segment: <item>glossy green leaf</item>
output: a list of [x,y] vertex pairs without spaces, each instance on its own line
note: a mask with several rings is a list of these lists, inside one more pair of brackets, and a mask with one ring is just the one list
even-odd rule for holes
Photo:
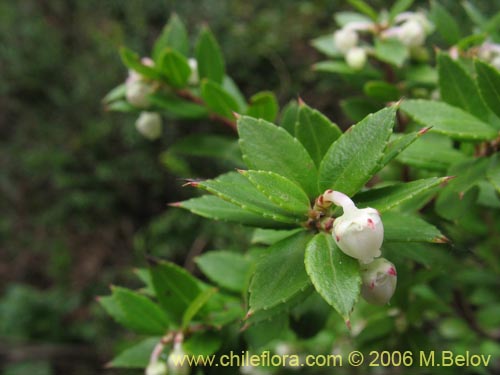
[[295,137],[299,140],[309,153],[309,154],[317,166],[319,166],[325,154],[330,147],[332,143],[340,137],[342,133],[338,126],[330,121],[326,116],[302,102],[299,106],[299,113],[295,128]]
[[371,115],[352,127],[337,140],[329,149],[320,165],[318,182],[321,191],[328,189],[340,191],[348,195],[352,195],[362,188],[373,176],[378,170],[386,146],[394,125],[396,108],[390,107],[379,111]]
[[[116,308],[120,309],[121,313],[117,316],[113,316],[119,323],[132,330],[139,333],[157,335],[161,335],[165,333],[169,326],[169,321],[166,315],[158,305],[148,298],[131,290],[119,287],[112,287],[112,298],[115,304]],[[106,307],[107,304],[102,305]]]
[[487,121],[489,111],[481,98],[479,91],[473,79],[458,62],[453,60],[449,55],[441,52],[438,56],[439,87],[442,100],[453,106],[458,107],[483,120]]
[[310,203],[307,195],[300,186],[284,177],[273,172],[265,171],[251,171],[241,171],[242,174],[263,194],[271,201],[286,211],[290,212],[296,217],[305,219],[310,208]]
[[237,103],[241,113],[246,113],[248,105],[245,97],[239,88],[231,77],[225,75],[223,80],[222,87]]
[[264,120],[272,122],[275,120],[279,110],[278,103],[276,97],[273,92],[263,91],[265,92],[260,92],[254,95],[250,98],[250,104],[248,107],[246,114],[251,117],[264,119]]
[[382,217],[384,232],[384,243],[391,242],[427,242],[442,243],[447,241],[446,237],[442,235],[440,231],[435,226],[416,216],[397,212],[385,212]]
[[255,227],[281,229],[279,228],[293,228],[297,224],[282,223],[253,212],[241,208],[241,207],[215,196],[206,195],[201,197],[192,199],[174,204],[174,205],[188,210],[196,214],[210,219],[241,223],[241,224]]
[[488,168],[486,175],[488,179],[497,191],[499,194],[500,192],[500,159],[499,154],[494,154],[496,155],[492,156]]
[[500,116],[500,75],[499,71],[490,65],[478,59],[475,62],[475,67],[477,74],[477,83],[482,97],[492,111],[498,116]]
[[218,84],[212,81],[204,80],[201,87],[201,95],[205,103],[209,109],[218,114],[226,118],[230,119],[234,119],[234,112],[238,112],[240,109],[236,100],[228,93]]
[[396,39],[391,38],[389,39],[375,39],[375,56],[380,60],[396,66],[401,67],[405,61],[409,57],[409,53],[407,47],[400,42],[400,41]]
[[313,65],[313,69],[318,72],[333,73],[343,75],[354,76],[357,78],[361,77],[372,78],[380,78],[380,72],[378,71],[368,64],[361,70],[355,69],[350,67],[346,62],[342,61],[321,61]]
[[394,2],[389,11],[389,20],[391,21],[395,19],[397,15],[398,15],[403,12],[409,8],[410,8],[414,1],[415,0],[398,0]]
[[149,363],[152,352],[156,345],[161,341],[161,337],[149,337],[124,350],[111,361],[106,367],[119,368],[134,368],[143,369],[147,367]]
[[383,166],[387,165],[390,161],[397,157],[414,142],[424,134],[421,132],[412,132],[404,135],[398,134],[393,134],[384,152],[384,155],[382,159],[380,164]]
[[191,70],[186,57],[180,53],[174,50],[170,49],[165,49],[160,55],[158,63],[158,67],[162,75],[164,75],[166,80],[168,84],[176,88],[182,88],[186,85],[191,74]]
[[319,51],[326,55],[330,57],[338,57],[342,55],[340,51],[336,48],[334,43],[333,41],[333,37],[332,33],[327,35],[321,36],[316,38],[311,41],[311,45]]
[[189,304],[182,317],[182,326],[181,324],[182,329],[186,329],[197,314],[207,303],[212,296],[217,292],[217,288],[209,288],[201,292],[195,299]]
[[195,278],[184,269],[170,262],[160,262],[151,267],[151,275],[157,298],[164,311],[170,317],[171,321],[180,324],[183,316],[188,307],[202,291],[200,284],[196,278]]
[[402,96],[399,90],[396,86],[391,84],[384,81],[369,81],[364,85],[363,90],[366,95],[375,99],[379,100],[383,102],[397,101]]
[[349,4],[353,6],[355,8],[360,12],[364,14],[374,21],[378,20],[378,12],[373,9],[368,3],[362,0],[348,0]]
[[251,241],[252,244],[256,244],[271,245],[288,237],[304,229],[300,228],[289,230],[282,230],[264,229],[258,228],[254,230],[254,232]]
[[422,64],[418,65],[412,65],[407,68],[406,73],[406,79],[411,83],[433,87],[437,84],[438,80],[438,76],[437,69],[426,64]]
[[242,255],[234,252],[226,251],[220,250],[222,251],[211,251],[200,256],[195,259],[196,263],[206,277],[221,287],[231,291],[240,293],[244,291],[247,284],[252,265],[251,262]]
[[[357,12],[349,11],[338,11],[340,12],[335,12],[334,17],[336,23],[339,27],[343,27],[353,22],[359,22],[370,23],[371,19],[365,15]],[[333,35],[329,34],[330,38]]]
[[282,128],[286,130],[293,136],[295,136],[296,123],[298,122],[299,110],[299,106],[296,100],[292,100],[283,108],[279,124]]
[[284,303],[291,299],[309,286],[309,280],[304,267],[304,252],[307,244],[311,238],[311,235],[302,232],[285,239],[268,248],[268,254],[260,260],[256,267],[255,272],[250,287],[250,297],[249,301],[251,312],[254,313],[263,309],[265,310]]
[[221,347],[222,341],[219,334],[215,332],[209,331],[199,331],[201,332],[196,332],[189,336],[183,343],[182,347],[184,351],[188,354],[195,356],[208,356],[214,354]]
[[189,54],[189,40],[186,28],[185,26],[177,14],[173,14],[164,28],[162,32],[155,42],[152,54],[154,60],[159,61],[160,53],[166,48],[171,48],[187,57]]
[[254,186],[249,180],[239,173],[234,172],[230,172],[211,180],[194,182],[193,186],[201,188],[248,211],[256,213],[262,216],[286,223],[298,223],[303,220],[302,215],[292,213],[282,208],[276,204]]
[[112,111],[130,113],[135,113],[139,112],[139,109],[128,102],[129,101],[123,100],[118,100],[110,103],[105,106],[107,107],[105,107],[107,111]]
[[433,178],[423,179],[405,183],[400,183],[380,188],[371,189],[371,190],[357,194],[353,199],[355,203],[361,207],[372,207],[382,212],[384,212],[396,207],[422,194],[427,192],[448,181],[449,177]]
[[467,14],[471,20],[472,21],[473,21],[475,25],[481,28],[487,23],[487,19],[486,18],[474,4],[469,1],[464,1],[461,3]]
[[431,132],[434,132],[447,135],[453,139],[460,140],[485,140],[494,139],[498,133],[486,123],[462,110],[445,103],[418,99],[420,100],[409,100],[401,102],[401,109],[416,121],[425,126],[432,126]]
[[305,264],[306,270],[317,292],[347,321],[359,297],[360,292],[361,278],[359,268],[359,264],[357,260],[346,255],[337,247],[331,235],[324,233],[319,233],[310,241],[306,249],[305,256]]
[[223,83],[225,69],[223,56],[219,46],[212,32],[207,27],[203,27],[196,43],[195,54],[198,65],[198,71],[200,79],[206,78],[216,83],[221,84]]
[[119,100],[125,100],[126,94],[126,84],[124,83],[115,87],[109,92],[106,95],[103,99],[103,103],[110,103]]
[[161,110],[174,117],[182,119],[196,119],[203,118],[208,116],[208,112],[206,108],[200,105],[183,99],[173,94],[161,93],[157,93],[149,96],[149,100],[156,110]]
[[239,142],[243,154],[243,158],[245,162],[250,169],[261,170],[265,170],[277,173],[297,183],[305,190],[309,197],[314,197],[318,192],[316,183],[317,177],[317,171],[313,161],[302,145],[284,129],[266,121],[262,120],[257,120],[250,117],[242,116],[238,121]]
[[161,80],[161,74],[153,67],[148,66],[143,64],[137,54],[131,50],[125,47],[120,47],[120,54],[122,61],[126,67],[135,71],[144,77],[157,80]]
[[460,40],[461,36],[460,28],[458,24],[455,20],[453,16],[441,5],[436,1],[432,1],[431,6],[430,17],[435,26],[437,31],[448,44],[452,45],[456,43]]

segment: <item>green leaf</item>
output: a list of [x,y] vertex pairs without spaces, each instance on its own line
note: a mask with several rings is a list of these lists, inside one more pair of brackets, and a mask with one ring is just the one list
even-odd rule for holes
[[120,47],[120,54],[122,61],[126,67],[135,71],[144,77],[156,80],[161,80],[161,75],[155,68],[148,66],[144,65],[137,54],[131,50],[125,47]]
[[396,17],[398,15],[403,12],[409,8],[410,8],[414,1],[415,0],[396,0],[390,9],[389,14],[389,22],[393,21]]
[[173,14],[164,28],[162,32],[155,42],[153,48],[152,56],[155,61],[159,61],[160,55],[165,48],[171,48],[187,57],[189,56],[189,40],[186,28],[177,14]]
[[481,95],[483,99],[492,111],[498,116],[500,116],[500,74],[497,69],[488,64],[478,59],[475,62],[475,67],[477,74],[477,82]]
[[437,31],[442,37],[449,45],[453,45],[459,41],[461,37],[460,28],[452,15],[441,5],[436,1],[432,1],[431,6],[430,17],[435,26]]
[[246,99],[232,78],[226,75],[225,74],[223,82],[222,87],[227,93],[231,95],[233,99],[237,102],[241,112],[244,113],[248,110],[247,109],[248,105],[247,104]]
[[276,97],[272,92],[265,91],[253,95],[250,99],[250,104],[247,110],[246,114],[251,117],[264,119],[264,120],[272,122],[274,121],[277,115],[279,110],[278,103]]
[[398,212],[386,212],[382,217],[384,232],[384,243],[391,242],[427,242],[440,243],[447,242],[447,240],[436,227],[430,224],[417,216],[405,214]]
[[242,116],[238,121],[239,142],[243,155],[243,159],[250,169],[271,171],[279,174],[297,183],[305,190],[309,197],[314,197],[318,192],[316,184],[317,175],[317,171],[313,161],[303,146],[284,129],[266,121],[262,120],[257,120],[250,117]]
[[487,22],[487,20],[481,12],[477,9],[475,5],[468,1],[464,1],[461,3],[470,19],[474,24],[482,29]]
[[486,174],[487,178],[495,188],[499,194],[500,192],[500,157],[498,153],[491,157],[491,158],[489,166]]
[[466,158],[465,154],[453,148],[452,140],[447,137],[437,134],[427,134],[417,142],[411,145],[398,156],[397,160],[402,163],[414,167],[443,172],[447,171],[450,166],[451,165]]
[[[343,27],[353,22],[357,22],[370,23],[371,19],[368,17],[362,14],[356,12],[348,11],[342,11],[338,12],[335,12],[334,17],[336,23],[339,27]],[[330,36],[331,38],[331,33]]]
[[[112,289],[112,297],[115,308],[121,311],[118,315],[113,316],[119,323],[132,330],[139,333],[156,335],[161,335],[165,333],[169,326],[169,322],[166,315],[158,305],[146,297],[128,289],[114,286]],[[106,308],[106,304],[102,305]]]
[[201,31],[196,44],[195,54],[198,65],[198,70],[200,79],[206,78],[218,84],[222,84],[225,73],[224,60],[218,44],[214,36],[208,27],[204,27]]
[[416,84],[429,86],[433,88],[437,84],[438,80],[438,76],[436,68],[430,66],[426,64],[422,64],[420,65],[412,65],[407,68],[405,76],[408,81]]
[[113,359],[107,366],[114,368],[138,368],[143,369],[147,367],[149,363],[152,352],[157,344],[161,341],[161,337],[150,337],[145,339],[126,349]]
[[304,218],[304,214],[300,215],[289,212],[271,201],[267,196],[262,193],[246,178],[240,174],[235,172],[230,172],[211,180],[201,181],[192,183],[193,186],[201,188],[248,211],[253,212],[262,216],[286,223],[300,223]]
[[285,303],[304,290],[309,286],[309,280],[304,267],[304,251],[308,242],[312,237],[308,234],[301,232],[285,239],[268,248],[268,254],[260,260],[256,267],[255,272],[250,287],[250,303],[251,314],[263,309],[269,309],[275,306]]
[[[343,61],[321,61],[313,65],[313,69],[318,72],[333,73],[343,75],[359,77],[372,78],[380,78],[380,72],[376,70],[368,64],[361,70],[351,68],[348,64]],[[347,77],[350,79],[355,78],[353,77]]]
[[113,88],[103,99],[103,103],[110,103],[119,100],[124,100],[126,96],[126,84],[124,83]]
[[169,85],[170,85],[176,88],[180,88],[185,87],[187,83],[190,76],[191,72],[188,62],[185,56],[178,52],[174,50],[170,49],[165,49],[161,54],[159,58],[158,66],[161,72],[165,77]]
[[295,136],[295,131],[297,121],[298,123],[299,110],[299,106],[296,100],[292,100],[282,109],[281,117],[279,125],[293,136]]
[[334,43],[333,41],[333,37],[332,33],[327,35],[321,36],[312,40],[311,45],[319,51],[330,57],[339,57],[342,55],[340,51],[336,48]]
[[152,279],[158,301],[165,312],[170,318],[172,322],[180,324],[184,314],[188,307],[197,297],[200,293],[201,289],[199,281],[190,274],[184,269],[172,263],[163,261],[152,266],[151,271]]
[[369,81],[364,85],[363,90],[366,95],[375,99],[379,100],[383,102],[397,101],[402,96],[399,90],[396,86],[391,84],[384,81]]
[[317,292],[347,321],[359,297],[360,291],[361,280],[358,261],[344,254],[336,245],[331,235],[324,233],[319,233],[311,240],[307,246],[305,256],[305,266],[308,274]]
[[254,230],[254,232],[251,241],[252,244],[256,244],[271,245],[288,237],[298,232],[303,230],[302,228],[298,228],[293,230],[284,230],[262,229],[258,228]]
[[286,211],[287,211],[299,218],[306,219],[308,213],[310,209],[310,204],[308,196],[298,185],[284,177],[273,172],[265,171],[240,171],[255,187],[271,201]]
[[173,94],[161,93],[157,93],[149,96],[149,100],[156,110],[161,110],[174,117],[182,119],[196,119],[208,117],[208,112],[206,108],[198,104],[187,101]]
[[490,126],[477,118],[458,108],[449,105],[445,103],[418,99],[420,100],[411,100],[403,101],[400,108],[416,121],[426,126],[432,126],[431,132],[443,134],[457,140],[488,140],[493,139],[497,136],[497,132]]
[[196,332],[188,337],[184,342],[182,346],[183,350],[188,354],[195,356],[209,356],[215,353],[220,347],[222,343],[221,339],[217,333],[208,331],[202,331],[200,332]]
[[359,207],[373,207],[381,212],[385,212],[426,192],[448,181],[450,177],[432,178],[418,180],[406,183],[400,183],[380,188],[372,189],[368,191],[357,194],[353,199]]
[[425,133],[420,131],[418,132],[414,132],[402,135],[398,134],[394,134],[387,146],[384,152],[384,155],[382,159],[380,164],[383,166],[387,165],[388,163],[399,155],[406,149],[411,145]]
[[204,80],[201,87],[201,95],[208,108],[214,112],[226,118],[230,119],[234,119],[233,112],[239,112],[239,107],[237,101],[218,84],[214,82],[210,81]]
[[234,252],[223,251],[211,251],[198,257],[195,259],[196,263],[203,273],[206,276],[213,282],[220,286],[233,292],[242,293],[247,285],[252,263],[242,255]]
[[278,222],[272,219],[264,217],[259,214],[245,210],[238,206],[215,196],[206,195],[201,197],[188,200],[183,202],[175,203],[174,205],[188,210],[196,214],[210,219],[241,223],[241,224],[256,227],[277,229],[295,227],[295,224],[284,223]]
[[369,4],[362,0],[348,0],[349,4],[351,5],[359,11],[367,16],[375,22],[378,18],[378,12],[373,9]]
[[488,121],[489,111],[482,100],[477,87],[473,79],[458,62],[453,60],[450,56],[444,53],[440,52],[437,58],[438,62],[439,86],[441,97],[443,101],[453,106],[458,107],[483,120]]
[[409,56],[408,48],[404,45],[398,40],[393,38],[387,39],[375,39],[375,56],[380,60],[396,66],[401,67],[405,61]]
[[184,331],[187,328],[193,319],[197,314],[206,304],[213,295],[217,292],[217,288],[208,288],[200,293],[189,305],[185,311],[182,317],[182,322],[181,326]]
[[139,112],[138,108],[137,108],[125,100],[117,100],[106,105],[106,110],[108,111],[112,111],[130,113],[137,113]]
[[357,122],[361,121],[368,115],[381,109],[380,103],[373,100],[369,98],[361,97],[352,97],[344,100],[341,100],[340,105],[343,111],[352,121]]
[[342,133],[338,126],[330,121],[327,117],[318,111],[301,102],[299,106],[299,111],[298,122],[296,122],[295,131],[295,136],[302,144],[306,149],[318,168],[325,154],[333,142],[339,138]]
[[321,192],[328,189],[340,191],[350,196],[354,194],[368,182],[379,169],[379,165],[394,125],[396,108],[390,107],[379,111],[371,115],[352,127],[337,140],[328,150],[319,168],[319,184]]

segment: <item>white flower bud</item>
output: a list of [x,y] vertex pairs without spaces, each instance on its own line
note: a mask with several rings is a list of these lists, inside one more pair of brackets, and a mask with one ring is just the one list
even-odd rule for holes
[[335,46],[341,53],[345,54],[349,50],[357,45],[358,41],[358,36],[357,32],[349,28],[343,28],[336,31],[333,36]]
[[173,349],[169,355],[167,361],[167,363],[170,374],[175,375],[188,375],[190,372],[190,367],[186,357],[186,353],[183,351],[182,346],[180,342],[175,342]]
[[164,362],[160,361],[155,361],[157,362],[151,362],[148,366],[145,371],[145,375],[167,375],[168,371],[167,366]]
[[344,194],[336,191],[328,190],[323,195],[323,201],[329,201],[343,208],[343,215],[335,219],[333,224],[332,235],[338,247],[346,254],[357,259],[362,263],[370,263],[375,258],[381,255],[380,248],[382,244],[384,235],[384,230],[380,215],[376,209],[370,208],[358,209],[354,204],[351,199]]
[[153,85],[140,79],[136,79],[137,75],[135,74],[128,78],[126,82],[126,98],[128,102],[136,107],[141,108],[145,108],[150,105],[148,97],[150,94],[154,93],[155,89],[154,85]]
[[494,57],[491,62],[491,65],[497,69],[500,70],[500,55],[498,55]]
[[410,47],[420,46],[424,43],[426,34],[424,28],[421,23],[414,19],[410,19],[402,24],[399,28],[397,36],[398,38],[405,46]]
[[150,140],[154,140],[160,137],[162,132],[162,126],[161,117],[158,113],[152,112],[141,112],[141,113],[137,120],[135,124],[137,131],[141,134],[146,138]]
[[363,298],[369,303],[377,305],[383,305],[389,302],[395,291],[397,282],[397,275],[395,266],[390,262],[384,258],[380,258],[361,268],[362,284],[361,293]]
[[199,82],[199,77],[197,60],[194,58],[189,58],[188,60],[188,64],[191,70],[191,73],[187,83],[190,85],[197,85]]
[[366,52],[363,48],[359,47],[352,47],[347,53],[345,57],[346,61],[349,66],[350,67],[356,70],[358,70],[362,69],[365,65],[367,60],[367,56]]

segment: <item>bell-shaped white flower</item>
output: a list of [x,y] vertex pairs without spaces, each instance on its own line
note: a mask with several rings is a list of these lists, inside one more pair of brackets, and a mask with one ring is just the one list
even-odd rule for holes
[[162,361],[154,361],[156,362],[151,362],[147,367],[145,371],[145,375],[167,375],[168,371],[167,369],[167,365]]
[[188,60],[188,64],[191,70],[191,73],[187,83],[190,85],[197,85],[199,82],[199,77],[197,60],[194,58],[189,58]]
[[161,135],[162,131],[162,124],[161,117],[158,113],[154,112],[141,112],[141,113],[137,120],[135,124],[137,131],[146,138],[150,140],[158,139]]
[[349,66],[350,67],[356,70],[360,70],[361,69],[365,66],[367,59],[367,55],[365,49],[360,47],[352,47],[347,53],[345,57],[346,62]]
[[342,206],[343,210],[343,215],[335,219],[332,230],[333,237],[338,247],[346,254],[357,259],[362,263],[370,263],[375,258],[381,255],[380,249],[383,241],[384,233],[383,224],[378,211],[372,208],[368,208],[358,209],[349,197],[340,192],[329,190],[323,194],[323,200],[331,202],[338,206]]
[[389,302],[395,291],[397,282],[397,275],[395,266],[390,262],[384,258],[380,258],[361,268],[362,283],[361,292],[362,297],[369,303],[379,305],[383,305]]
[[343,28],[338,30],[334,33],[333,37],[335,46],[340,52],[344,54],[352,48],[356,46],[358,42],[358,35],[356,31],[351,28]]
[[190,372],[190,368],[189,363],[187,360],[187,356],[182,347],[181,342],[175,342],[173,349],[169,355],[167,359],[167,363],[169,372],[169,374],[176,375],[188,375]]
[[[147,108],[150,104],[148,98],[149,95],[153,93],[156,89],[156,85],[144,79],[144,77],[137,72],[133,70],[129,70],[129,74],[126,80],[125,85],[126,90],[125,91],[126,98],[128,102],[136,107],[141,108]],[[151,67],[154,66],[153,60],[147,57],[143,57],[141,61],[143,65]]]
[[410,19],[403,23],[399,28],[397,36],[401,43],[408,47],[414,47],[422,45],[425,41],[426,33],[423,25],[415,19]]

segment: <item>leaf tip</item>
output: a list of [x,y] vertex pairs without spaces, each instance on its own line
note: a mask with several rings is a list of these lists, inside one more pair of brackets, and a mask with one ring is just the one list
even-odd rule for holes
[[232,113],[235,119],[239,120],[242,116],[240,116],[242,115],[238,113],[233,111]]
[[346,319],[345,322],[346,326],[350,332],[352,329],[352,328],[350,319]]
[[180,207],[182,206],[182,202],[180,201],[176,202],[168,203],[167,205],[171,207]]
[[240,333],[245,331],[250,327],[250,323],[246,322],[248,323],[246,323],[241,327],[239,331]]
[[250,309],[249,311],[248,309],[248,311],[243,319],[243,320],[247,320],[252,316],[254,315],[254,311]]
[[427,127],[423,128],[418,131],[418,136],[421,136],[425,134],[431,129],[432,129],[432,126]]
[[445,176],[447,177],[443,177],[441,181],[441,186],[443,187],[447,185],[449,181],[457,177],[458,176]]
[[299,107],[302,107],[306,105],[306,104],[303,99],[299,96],[297,100]]
[[236,168],[236,171],[239,173],[243,175],[245,175],[249,172],[246,170]]
[[450,242],[449,238],[443,235],[441,235],[436,237],[431,241],[434,243],[440,243],[438,244],[448,243]]

